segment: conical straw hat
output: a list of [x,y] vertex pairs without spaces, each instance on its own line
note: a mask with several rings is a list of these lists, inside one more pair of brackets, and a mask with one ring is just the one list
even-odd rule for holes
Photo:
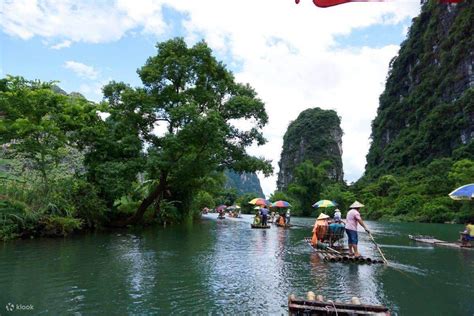
[[331,217],[323,213],[322,213],[318,216],[317,220],[327,219]]
[[352,208],[359,208],[364,207],[364,205],[357,201],[356,201],[349,207]]

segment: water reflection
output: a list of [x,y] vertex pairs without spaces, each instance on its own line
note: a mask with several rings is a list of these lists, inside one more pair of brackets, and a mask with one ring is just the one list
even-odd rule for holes
[[119,264],[123,264],[126,270],[125,275],[129,285],[126,287],[128,294],[134,302],[141,303],[143,298],[149,297],[155,283],[155,273],[157,261],[155,252],[144,249],[142,239],[132,234],[129,234],[118,239],[117,242],[112,245],[110,251],[116,254],[115,257]]

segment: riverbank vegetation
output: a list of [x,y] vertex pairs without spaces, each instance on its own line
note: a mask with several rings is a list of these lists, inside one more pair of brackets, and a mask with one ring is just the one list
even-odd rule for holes
[[287,200],[294,206],[292,215],[313,216],[322,211],[331,213],[334,209],[322,210],[317,210],[310,207],[313,203],[321,199],[328,199],[336,201],[343,215],[347,212],[350,204],[357,199],[367,206],[361,209],[362,215],[367,219],[387,221],[424,222],[440,223],[449,222],[463,223],[469,219],[474,220],[474,204],[470,201],[454,201],[447,195],[457,187],[472,182],[474,178],[474,161],[469,159],[442,158],[433,160],[429,165],[413,167],[397,174],[386,174],[373,179],[363,177],[357,182],[349,186],[342,182],[336,182],[328,177],[330,162],[326,161],[316,166],[307,161],[299,165],[296,169],[294,182],[291,183],[287,191],[276,191],[269,199],[274,200]]
[[[269,161],[248,155],[245,148],[253,144],[261,145],[265,143],[261,130],[268,120],[263,103],[249,85],[235,82],[233,75],[223,64],[215,59],[206,43],[200,42],[189,48],[183,39],[178,38],[157,44],[157,55],[149,58],[138,73],[143,83],[142,87],[134,88],[125,83],[112,81],[103,88],[104,100],[100,103],[90,102],[77,93],[66,95],[52,82],[30,81],[20,77],[8,76],[0,81],[0,141],[3,145],[1,153],[0,239],[34,236],[62,236],[81,229],[109,226],[118,227],[141,224],[177,222],[191,220],[198,214],[202,206],[221,193],[224,181],[222,174],[226,170],[241,172],[262,172],[267,175],[273,172]],[[251,128],[245,130],[239,129],[234,123],[244,119]]]

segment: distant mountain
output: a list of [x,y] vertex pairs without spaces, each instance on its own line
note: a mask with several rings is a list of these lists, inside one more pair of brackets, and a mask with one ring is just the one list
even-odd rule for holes
[[342,131],[340,125],[340,118],[334,110],[324,110],[317,107],[302,111],[296,120],[291,122],[284,136],[283,148],[279,164],[280,170],[278,174],[277,186],[279,191],[286,190],[293,179],[293,174],[295,169],[298,165],[306,160],[311,161],[315,166],[326,160],[332,161],[333,168],[330,173],[333,180],[338,181],[343,181],[342,152]]
[[251,193],[255,193],[259,196],[264,196],[260,183],[259,179],[255,173],[245,173],[239,174],[232,171],[226,170],[225,173],[227,180],[225,186],[227,188],[232,188],[236,189],[237,193],[240,194]]

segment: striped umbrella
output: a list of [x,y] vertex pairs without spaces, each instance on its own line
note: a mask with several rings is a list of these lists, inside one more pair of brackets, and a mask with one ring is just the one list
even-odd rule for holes
[[289,202],[281,200],[275,202],[270,206],[274,207],[281,208],[286,208],[291,207],[291,204]]
[[256,205],[263,206],[271,205],[271,201],[270,203],[268,200],[261,198],[256,198],[252,199],[249,203],[250,204]]
[[333,207],[337,205],[334,201],[328,200],[321,200],[312,205],[314,207],[318,207],[318,208],[322,207],[326,208],[327,207]]

